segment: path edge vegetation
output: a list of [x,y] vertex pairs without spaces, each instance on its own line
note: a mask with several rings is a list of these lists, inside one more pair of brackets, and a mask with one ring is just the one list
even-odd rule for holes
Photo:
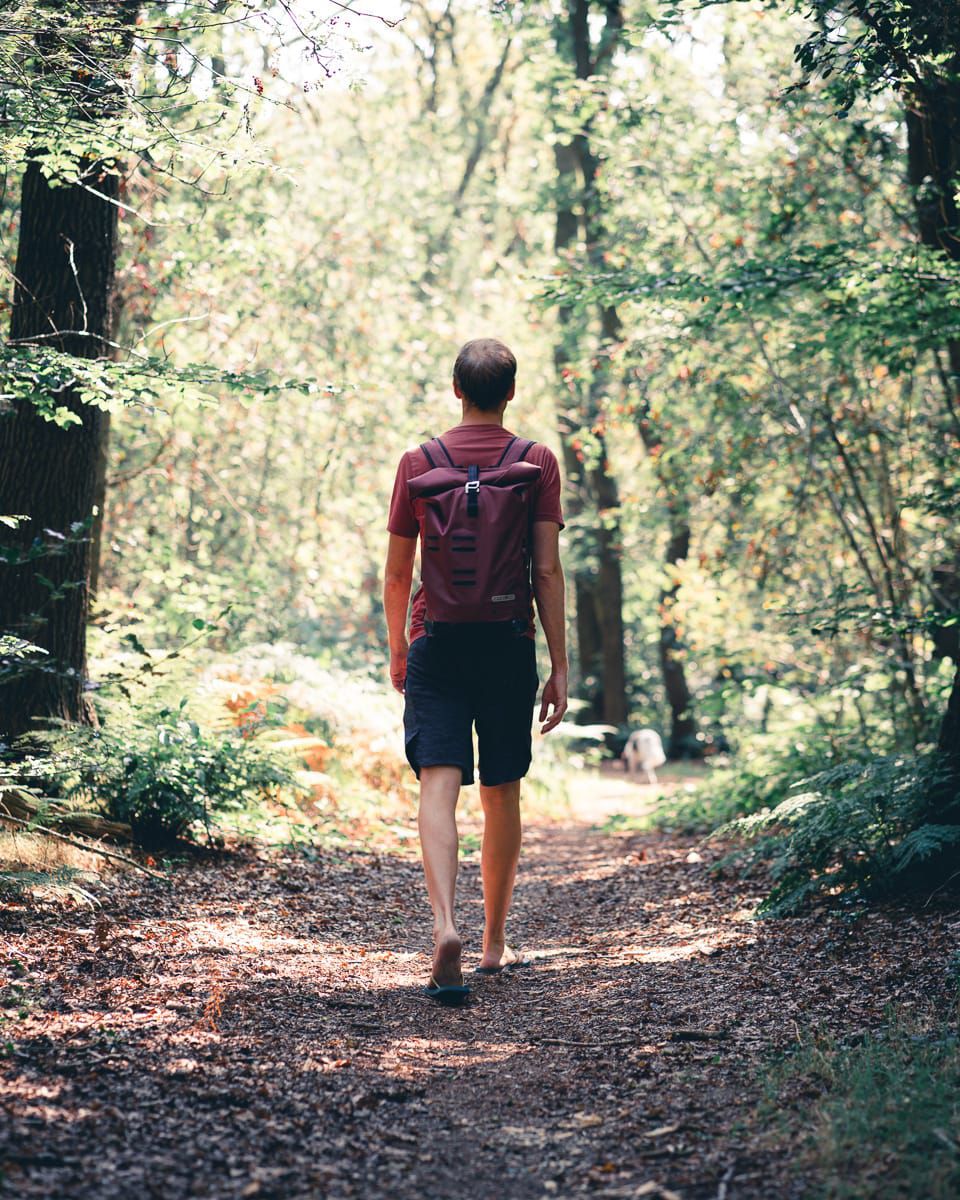
[[[136,147],[134,115],[148,128],[158,128],[158,115],[140,95],[145,60],[164,70],[165,96],[181,103],[185,133],[166,133],[170,172],[188,158],[206,112],[251,103],[226,70],[227,45],[216,19],[188,31],[138,3],[25,6],[10,18],[15,38],[6,60],[20,115],[8,136],[26,152],[8,358],[30,361],[0,423],[0,513],[5,514],[2,683],[3,730],[17,760],[16,738],[45,721],[76,729],[78,747],[98,718],[87,684],[86,629],[91,600],[96,596],[111,406],[142,399],[144,365],[120,361],[115,309],[118,214],[126,213]],[[545,294],[557,315],[558,422],[580,546],[574,578],[579,673],[588,701],[582,717],[623,730],[629,717],[624,651],[621,507],[601,428],[611,399],[628,404],[666,500],[668,573],[690,555],[689,506],[667,435],[635,368],[619,369],[617,352],[627,336],[618,303],[634,280],[608,268],[614,228],[603,183],[606,150],[600,116],[617,78],[617,57],[636,19],[626,4],[572,0],[549,31],[557,72],[546,91],[546,119],[554,131],[555,254],[565,271]],[[920,623],[939,654],[954,663],[954,679],[933,739],[912,664],[913,609],[902,606],[903,581],[893,536],[880,532],[864,500],[865,543],[852,542],[876,596],[907,715],[914,713],[913,740],[894,753],[847,754],[827,769],[788,779],[775,806],[760,806],[746,788],[723,829],[755,842],[748,856],[771,864],[775,886],[768,905],[790,908],[815,892],[851,886],[892,890],[918,867],[948,879],[960,827],[960,544],[948,532]],[[960,217],[953,185],[960,171],[960,52],[945,56],[938,47],[960,45],[956,15],[948,5],[879,5],[850,13],[815,3],[817,20],[794,50],[801,73],[794,91],[822,82],[839,122],[861,99],[886,90],[902,104],[906,132],[905,191],[914,208],[918,243],[947,273],[960,261]],[[681,584],[678,577],[659,591],[659,647],[664,693],[672,716],[667,748],[674,759],[704,752],[674,613]],[[491,106],[504,77],[514,35],[506,28],[501,56],[485,85],[476,142],[457,195],[466,193],[484,147]],[[938,364],[948,416],[960,389],[960,340],[946,326],[941,344],[924,343]],[[655,20],[666,37],[683,37],[692,13],[708,5],[665,6]],[[208,54],[213,85],[201,101],[178,56]],[[829,428],[855,497],[863,501],[862,482],[844,439]],[[950,430],[940,440],[945,518],[958,511],[948,492]],[[157,367],[166,385],[188,390],[198,376]],[[590,106],[566,108],[562,89],[570,83],[592,97]],[[45,27],[16,26],[18,12],[48,18]],[[706,271],[692,285],[708,293],[718,285]],[[33,466],[62,460],[73,465],[51,474]],[[157,161],[156,150],[139,154],[141,172]],[[310,33],[317,56],[324,51],[323,29]],[[593,356],[593,374],[578,371],[585,352]],[[153,55],[153,38],[165,48],[162,63]],[[780,764],[789,772],[796,767],[788,750]],[[581,448],[585,431],[593,437],[588,455]],[[100,376],[83,373],[92,358]],[[784,774],[771,761],[769,778]]]

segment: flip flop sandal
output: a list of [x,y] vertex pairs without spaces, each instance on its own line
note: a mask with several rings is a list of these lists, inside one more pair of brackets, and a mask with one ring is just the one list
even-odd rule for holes
[[478,967],[474,969],[474,974],[485,975],[494,975],[520,968],[527,967],[532,965],[532,960],[524,959],[522,956],[518,959],[502,966],[492,967]]
[[428,985],[423,989],[429,997],[441,1004],[448,1006],[456,1006],[464,1004],[470,995],[472,989],[464,985],[439,985],[432,975]]

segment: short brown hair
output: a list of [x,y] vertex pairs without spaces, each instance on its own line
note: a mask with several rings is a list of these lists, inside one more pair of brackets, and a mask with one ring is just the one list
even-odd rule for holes
[[483,338],[469,341],[460,349],[453,370],[454,382],[471,405],[485,412],[494,411],[500,407],[515,381],[517,366],[515,357],[506,345],[496,339]]

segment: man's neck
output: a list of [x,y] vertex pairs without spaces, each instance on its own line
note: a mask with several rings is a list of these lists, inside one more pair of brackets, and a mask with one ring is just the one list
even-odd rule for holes
[[463,406],[461,425],[486,425],[503,426],[503,411],[486,412],[472,407]]

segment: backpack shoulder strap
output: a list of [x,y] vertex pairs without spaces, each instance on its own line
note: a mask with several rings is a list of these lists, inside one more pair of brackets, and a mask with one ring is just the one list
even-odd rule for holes
[[435,449],[438,445],[450,466],[455,466],[455,465],[446,447],[439,437],[435,437],[428,442],[422,443],[419,448],[420,448],[431,468],[435,468],[437,464],[429,448],[433,444]]
[[451,467],[456,467],[456,466],[447,448],[440,438],[436,436],[433,440],[442,451],[444,456]]
[[536,443],[530,440],[521,439],[515,436],[507,445],[497,465],[498,467],[512,465],[523,460]]

